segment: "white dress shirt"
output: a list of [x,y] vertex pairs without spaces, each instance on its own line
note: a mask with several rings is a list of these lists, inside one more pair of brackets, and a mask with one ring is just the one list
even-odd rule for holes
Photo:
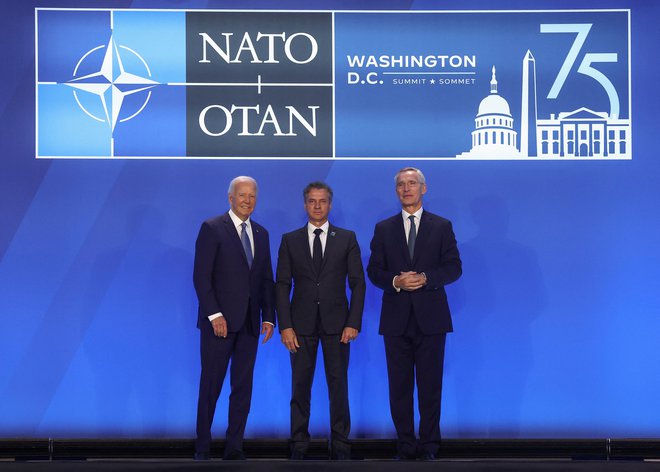
[[416,235],[419,235],[419,230],[421,218],[423,211],[423,207],[420,207],[415,213],[411,214],[404,210],[402,210],[402,215],[406,237],[406,241],[408,241],[411,227],[411,223],[409,218],[412,214],[415,218],[414,218],[416,230]]
[[315,235],[314,231],[318,228],[322,229],[322,232],[319,236],[322,248],[322,257],[324,253],[326,245],[328,229],[329,229],[329,223],[327,220],[322,226],[318,227],[314,226],[312,223],[308,222],[307,228],[308,232],[308,238],[310,250],[310,254],[313,259],[313,246],[316,235]]
[[[423,212],[423,207],[420,207],[415,213],[411,214],[404,210],[401,211],[404,225],[404,227],[406,238],[406,242],[408,242],[411,226],[410,216],[414,216],[415,225],[416,229],[416,235],[419,236],[419,231],[421,219],[421,216]],[[395,280],[398,274],[392,279],[392,286],[398,293],[401,289],[395,285]],[[426,279],[426,276],[423,272],[422,274]]]
[[[235,227],[240,240],[241,237],[242,230],[242,226],[243,221],[230,209],[228,213]],[[249,237],[252,253],[254,257],[254,240],[250,218],[245,221],[246,225],[246,231]]]

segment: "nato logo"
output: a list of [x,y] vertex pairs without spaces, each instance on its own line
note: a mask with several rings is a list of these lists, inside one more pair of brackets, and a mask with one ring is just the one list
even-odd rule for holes
[[81,157],[109,158],[126,157],[169,157],[186,155],[185,128],[185,30],[185,13],[179,12],[107,11],[95,10],[37,10],[37,157]]
[[36,9],[37,157],[120,158],[162,158],[331,157],[333,152],[332,66],[331,15],[315,13],[210,12],[173,11]]
[[[105,46],[99,46],[87,52],[78,63],[73,73],[74,78],[64,84],[74,88],[73,94],[76,101],[82,111],[95,120],[106,123],[114,130],[118,121],[125,122],[137,116],[147,104],[151,96],[150,89],[159,83],[150,79],[151,73],[147,64],[137,52],[123,45],[118,46],[111,37],[109,43]],[[130,115],[120,120],[119,117],[124,100],[134,94],[139,94],[143,96],[139,109]],[[125,70],[120,52],[120,47],[125,54],[130,53],[138,59],[144,67],[141,75],[129,72]],[[94,96],[95,105],[102,108],[102,113],[90,111],[82,102],[77,90]],[[94,56],[95,51],[101,51],[100,67],[97,71],[80,77],[79,69],[85,66],[84,62],[92,62],[97,65],[100,59]],[[146,97],[140,92],[147,92]]]

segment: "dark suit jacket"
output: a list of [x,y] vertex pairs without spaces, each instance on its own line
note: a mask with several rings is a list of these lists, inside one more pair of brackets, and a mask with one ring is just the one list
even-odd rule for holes
[[254,334],[260,333],[260,311],[264,321],[275,323],[274,302],[274,287],[268,231],[251,219],[254,242],[254,257],[252,267],[248,267],[247,259],[239,236],[229,214],[225,213],[207,220],[202,223],[196,243],[193,279],[199,303],[198,328],[201,322],[208,322],[208,316],[221,311],[227,322],[228,332],[238,332],[244,323],[249,304],[250,308],[249,319]]
[[[321,272],[317,274],[313,265],[308,236],[307,225],[302,228],[283,235],[279,250],[276,277],[276,301],[280,331],[292,327],[298,335],[315,335],[317,310],[319,310],[323,331],[327,334],[340,334],[346,326],[360,330],[366,287],[359,246],[354,232],[329,225]],[[346,280],[351,291],[350,305],[346,293]],[[293,295],[290,301],[290,297],[293,279]]]
[[[458,279],[462,273],[461,262],[455,238],[450,221],[424,210],[422,214],[415,246],[414,258],[411,260],[408,250],[403,219],[400,213],[377,224],[371,244],[371,254],[367,269],[368,275],[372,283],[383,290],[381,316],[379,334],[398,336],[404,334],[410,313],[414,313],[421,332],[425,335],[451,332],[453,327],[444,287]],[[393,278],[404,271],[424,272],[427,278],[427,285],[413,292],[403,291],[397,292],[392,285]]]

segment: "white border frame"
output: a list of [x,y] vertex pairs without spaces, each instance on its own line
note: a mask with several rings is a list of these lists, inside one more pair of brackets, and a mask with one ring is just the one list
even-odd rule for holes
[[[77,8],[35,7],[35,14],[35,131],[35,159],[94,159],[107,160],[112,159],[143,160],[265,160],[360,161],[454,161],[458,162],[473,161],[507,161],[530,162],[582,161],[632,161],[633,149],[632,81],[631,8],[593,9],[569,9],[487,10],[298,10],[282,9],[175,9],[157,8],[153,9],[141,8]],[[192,12],[261,13],[331,13],[332,63],[332,84],[314,84],[320,86],[332,86],[332,156],[324,157],[292,157],[270,156],[246,157],[202,156],[118,156],[90,156],[58,156],[38,155],[39,119],[38,85],[51,83],[38,81],[38,14],[41,11],[104,11],[112,13],[118,11],[141,12]],[[477,158],[437,157],[399,157],[365,156],[342,157],[336,156],[335,59],[335,15],[348,13],[353,14],[441,14],[472,13],[506,14],[517,13],[594,13],[596,12],[610,12],[627,13],[628,71],[628,118],[630,129],[628,145],[630,157],[572,157],[550,158],[545,157]]]

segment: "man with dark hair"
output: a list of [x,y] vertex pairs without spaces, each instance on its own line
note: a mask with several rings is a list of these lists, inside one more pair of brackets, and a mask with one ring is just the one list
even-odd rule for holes
[[[303,194],[308,223],[302,228],[283,235],[279,250],[276,277],[276,303],[282,342],[290,353],[292,372],[291,424],[291,459],[297,460],[304,459],[310,442],[309,425],[311,391],[319,341],[322,347],[330,407],[331,431],[331,458],[339,460],[350,458],[350,420],[347,373],[349,358],[349,343],[357,337],[360,329],[366,288],[359,246],[354,232],[331,225],[328,220],[333,194],[331,188],[323,182],[313,182],[304,189]],[[350,305],[346,295],[346,281],[351,290]],[[290,299],[292,284],[294,293]]]
[[[396,429],[398,458],[402,460],[413,460],[420,456],[425,460],[434,460],[439,448],[442,377],[446,333],[452,331],[452,323],[444,287],[461,277],[462,267],[456,241],[450,221],[422,209],[422,198],[427,190],[424,175],[418,168],[406,167],[395,174],[395,189],[403,210],[376,225],[371,243],[371,253],[367,271],[372,283],[383,290],[379,333],[384,336],[388,377],[391,415]],[[418,443],[415,435],[413,395],[416,377],[420,418]]]
[[232,180],[228,190],[230,211],[202,223],[196,243],[193,279],[199,303],[197,326],[200,330],[201,374],[199,390],[195,460],[208,460],[210,456],[211,426],[217,402],[229,363],[231,358],[231,393],[229,401],[229,415],[224,456],[228,460],[245,459],[242,447],[244,433],[251,402],[254,368],[259,334],[265,334],[263,344],[271,338],[275,321],[274,304],[274,287],[268,231],[250,218],[256,204],[257,184],[251,177],[241,176]]
[[327,193],[329,204],[329,208],[331,208],[332,201],[333,197],[333,192],[330,186],[323,182],[318,181],[316,182],[312,182],[307,185],[303,190],[303,198],[304,202],[307,202],[307,198],[309,194],[313,190],[325,190]]

